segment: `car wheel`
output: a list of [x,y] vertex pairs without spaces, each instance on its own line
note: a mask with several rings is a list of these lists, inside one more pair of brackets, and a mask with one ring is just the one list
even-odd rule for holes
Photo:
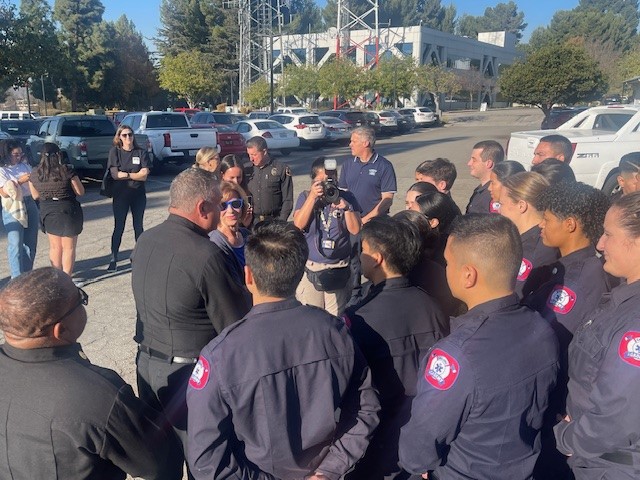
[[284,156],[289,156],[291,154],[292,150],[293,149],[280,149],[280,153]]
[[617,194],[620,190],[617,180],[618,171],[614,169],[610,174],[606,181],[604,183],[602,189],[603,193],[608,196],[612,196]]

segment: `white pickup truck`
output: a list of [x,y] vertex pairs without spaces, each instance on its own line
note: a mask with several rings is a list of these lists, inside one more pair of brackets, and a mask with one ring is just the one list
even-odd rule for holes
[[534,150],[542,137],[553,134],[563,135],[571,141],[574,151],[571,162],[571,166],[575,172],[577,180],[601,189],[608,194],[616,188],[617,182],[618,165],[621,157],[630,152],[640,151],[640,105],[618,105],[616,106],[603,106],[590,108],[572,118],[555,130],[542,130],[518,132],[512,133],[508,144],[506,158],[520,162],[526,167],[530,168]]
[[203,147],[210,147],[219,148],[217,141],[217,130],[213,128],[192,128],[187,117],[184,113],[176,112],[150,111],[151,112],[134,113],[127,115],[120,124],[131,127],[135,134],[146,134],[151,144],[154,156],[153,168],[160,168],[169,163],[179,164],[193,161],[198,150]]

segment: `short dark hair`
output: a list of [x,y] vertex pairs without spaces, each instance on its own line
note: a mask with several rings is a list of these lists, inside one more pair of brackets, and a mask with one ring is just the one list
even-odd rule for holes
[[303,233],[292,224],[279,220],[257,223],[252,234],[248,237],[245,247],[246,264],[251,268],[256,287],[260,293],[277,298],[285,298],[293,296],[302,278],[309,253],[308,247]]
[[508,177],[517,173],[525,172],[526,170],[524,166],[520,162],[509,160],[508,160],[497,163],[492,170],[500,182],[501,182]]
[[500,215],[468,214],[456,218],[451,226],[449,240],[449,244],[455,254],[472,259],[485,276],[491,276],[491,283],[495,286],[503,285],[511,290],[515,289],[516,279],[522,260],[522,244],[520,235],[514,223],[506,217]]
[[405,223],[390,217],[385,216],[383,217],[374,217],[362,227],[361,234],[363,243],[366,240],[371,249],[381,254],[384,258],[386,263],[393,272],[402,275],[406,275],[416,266],[420,259],[422,246],[421,242],[415,235],[413,230]]
[[562,220],[572,217],[579,223],[584,234],[595,245],[603,232],[603,224],[606,213],[610,205],[609,199],[602,191],[580,182],[567,182],[552,185],[544,190],[540,195],[536,204],[536,209],[540,211],[548,211]]
[[640,238],[640,191],[617,197],[613,202],[611,208],[615,208],[620,210],[619,225],[622,229],[626,231],[629,236],[633,238]]
[[480,156],[484,162],[491,160],[495,163],[502,162],[504,159],[504,150],[501,144],[494,140],[485,140],[477,143],[473,146],[473,149],[482,149]]
[[632,152],[622,156],[619,163],[619,169],[620,173],[631,173],[635,174],[640,172],[640,152]]
[[412,230],[415,237],[417,238],[421,245],[421,256],[427,255],[430,259],[434,254],[438,246],[439,233],[434,229],[431,226],[427,218],[419,212],[411,210],[402,210],[394,215],[393,218],[398,221],[406,224]]
[[241,158],[241,157],[235,154],[227,154],[221,159],[219,167],[220,173],[224,174],[228,169],[236,167],[240,168],[244,170],[244,163]]
[[246,141],[246,148],[255,148],[260,151],[264,151],[267,150],[267,143],[265,139],[261,136],[255,136]]
[[432,184],[428,182],[415,182],[408,190],[408,192],[413,191],[417,192],[421,195],[438,191],[436,187]]
[[545,177],[551,185],[562,182],[576,182],[575,174],[569,164],[554,158],[548,158],[537,164],[532,166],[530,171],[538,173]]
[[418,205],[421,213],[428,219],[438,219],[439,223],[437,229],[440,233],[449,233],[450,226],[454,219],[461,214],[460,210],[449,195],[437,191],[421,195],[415,199]]
[[447,191],[451,189],[457,177],[457,171],[455,165],[446,158],[439,157],[432,160],[427,160],[421,163],[416,169],[416,173],[431,177],[437,182],[445,181]]
[[573,147],[569,139],[562,135],[556,134],[553,134],[542,137],[538,143],[546,143],[550,144],[552,149],[556,155],[561,154],[564,156],[565,162],[570,163],[573,153]]
[[325,158],[324,156],[320,156],[315,159],[312,163],[311,168],[311,177],[312,179],[316,177],[316,176],[320,171],[325,169],[324,164]]
[[[59,318],[70,307],[65,300],[71,288],[75,288],[69,276],[62,271],[51,267],[43,267],[24,273],[10,281],[0,292],[0,325],[3,331],[24,338],[40,337],[44,328]],[[32,292],[37,292],[36,296]]]

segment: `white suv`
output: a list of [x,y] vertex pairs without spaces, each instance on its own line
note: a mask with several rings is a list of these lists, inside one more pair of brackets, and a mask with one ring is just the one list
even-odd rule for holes
[[306,145],[314,149],[320,148],[327,140],[327,131],[317,114],[276,114],[268,118],[280,123],[288,129],[295,131],[300,140],[301,145]]
[[403,115],[408,114],[413,114],[417,126],[423,126],[423,127],[436,125],[439,121],[438,115],[433,112],[430,108],[426,107],[410,107],[397,110]]

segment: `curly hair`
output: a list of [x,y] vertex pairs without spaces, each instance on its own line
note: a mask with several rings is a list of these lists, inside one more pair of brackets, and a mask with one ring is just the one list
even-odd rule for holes
[[581,182],[562,182],[550,186],[540,194],[536,203],[536,208],[540,211],[548,211],[560,219],[574,218],[581,227],[583,233],[594,245],[603,233],[603,224],[606,213],[610,205],[609,198],[601,191]]

